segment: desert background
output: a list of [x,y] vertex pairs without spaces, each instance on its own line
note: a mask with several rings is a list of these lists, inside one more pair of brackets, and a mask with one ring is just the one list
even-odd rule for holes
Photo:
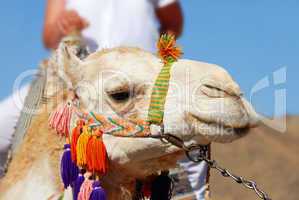
[[[299,137],[298,131],[299,127],[299,116],[286,116],[287,130],[283,133],[276,131],[265,125],[259,127],[254,129],[245,137],[230,144],[212,144],[212,158],[216,160],[223,167],[235,174],[254,181],[257,183],[258,187],[266,192],[272,200],[298,200],[299,198]],[[219,172],[215,170],[211,170],[210,184],[211,190],[212,200],[254,200],[259,198],[252,189],[250,190],[239,184],[235,183],[232,179],[222,177]],[[181,200],[189,200],[194,199],[192,194],[188,194],[183,196],[173,198]],[[188,184],[184,178],[179,187],[187,187]],[[273,122],[278,124],[281,119],[278,119]]]

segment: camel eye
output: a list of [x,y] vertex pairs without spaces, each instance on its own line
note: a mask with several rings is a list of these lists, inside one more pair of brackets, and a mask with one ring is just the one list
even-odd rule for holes
[[128,91],[123,91],[119,92],[111,93],[109,94],[112,99],[116,101],[127,101],[130,97],[130,92]]

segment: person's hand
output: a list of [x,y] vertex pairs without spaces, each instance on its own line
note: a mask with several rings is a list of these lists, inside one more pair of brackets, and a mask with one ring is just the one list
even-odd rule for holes
[[64,36],[68,35],[73,32],[82,30],[88,26],[88,22],[83,18],[79,16],[77,12],[73,10],[67,10],[62,13],[57,22],[60,33]]

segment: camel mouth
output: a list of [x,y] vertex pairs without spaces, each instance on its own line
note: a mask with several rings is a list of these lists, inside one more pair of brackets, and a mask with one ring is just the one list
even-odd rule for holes
[[241,127],[235,127],[224,124],[221,120],[207,121],[204,120],[199,117],[189,113],[186,116],[186,120],[187,122],[190,126],[195,134],[203,137],[208,140],[212,142],[217,142],[224,143],[231,142],[246,135],[249,132],[250,128],[249,124],[245,126]]

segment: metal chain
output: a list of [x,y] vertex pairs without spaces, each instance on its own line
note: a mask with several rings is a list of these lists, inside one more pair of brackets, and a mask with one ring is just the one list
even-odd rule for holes
[[245,187],[254,191],[258,196],[260,198],[264,200],[271,200],[271,199],[264,191],[260,189],[254,181],[248,180],[240,176],[235,175],[228,170],[222,167],[218,164],[216,160],[209,159],[208,153],[209,149],[208,146],[194,145],[189,146],[185,146],[183,140],[171,134],[165,133],[160,134],[160,139],[165,142],[166,141],[171,144],[176,146],[184,150],[189,160],[193,162],[198,163],[204,161],[206,162],[211,169],[214,169],[220,172],[220,174],[224,177],[228,177],[232,178],[235,182],[241,184]]
[[[210,168],[215,169],[220,172],[220,174],[224,177],[228,177],[232,178],[235,182],[241,184],[247,188],[255,191],[255,192],[261,199],[266,200],[271,200],[267,194],[257,186],[257,185],[254,181],[248,180],[240,176],[235,175],[228,170],[220,166],[215,160],[209,159],[207,155],[208,153],[208,148],[205,147],[207,146],[193,146],[187,151],[186,152],[188,159],[196,163],[198,163],[204,161],[208,164]],[[197,157],[193,157],[191,153],[193,152],[191,151],[196,151],[198,152],[194,155]]]

